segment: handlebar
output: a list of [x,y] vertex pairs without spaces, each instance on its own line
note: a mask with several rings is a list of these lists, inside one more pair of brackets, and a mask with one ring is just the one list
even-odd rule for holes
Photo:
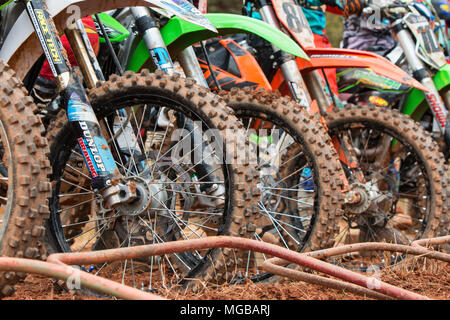
[[404,14],[408,12],[409,5],[398,0],[366,0],[366,5],[362,11],[362,15],[369,16],[373,15],[373,14],[378,12],[384,17],[388,18],[394,15]]

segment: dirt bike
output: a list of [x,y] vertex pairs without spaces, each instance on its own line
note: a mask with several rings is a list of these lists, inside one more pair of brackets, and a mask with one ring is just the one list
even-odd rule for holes
[[[274,152],[285,154],[288,147],[296,146],[304,151],[299,153],[294,157],[304,162],[309,171],[309,176],[305,176],[303,183],[303,193],[284,200],[304,203],[305,209],[303,213],[295,216],[282,212],[261,212],[257,205],[247,204],[244,223],[249,231],[255,231],[254,216],[262,214],[269,223],[264,231],[258,231],[264,239],[268,237],[282,243],[272,235],[277,229],[296,234],[293,246],[299,249],[314,248],[325,248],[330,246],[328,229],[334,225],[340,187],[328,178],[339,175],[338,159],[333,156],[331,145],[327,145],[327,138],[325,130],[317,119],[297,107],[288,97],[282,98],[271,92],[261,91],[235,91],[222,97],[248,127],[251,122],[251,132],[247,129],[243,134],[250,137],[252,141],[252,155],[258,158],[254,180],[272,179],[272,188],[274,195],[287,186],[276,176],[277,168],[280,164],[274,163]],[[107,40],[102,31],[99,35],[113,46],[117,46],[118,56],[108,45],[105,51],[100,53],[98,66],[103,66],[103,70],[92,70],[90,74],[104,73],[105,78],[126,68],[128,62],[134,62],[130,57],[130,48],[136,48],[136,43],[144,42],[143,50],[151,60],[149,66],[172,74],[175,67],[156,26],[163,19],[156,20],[149,9],[144,7],[135,7],[114,12],[110,12],[110,16],[100,15],[96,19],[100,30],[109,30]],[[289,52],[307,58],[299,47],[287,36],[264,23],[246,17],[230,15],[222,15],[225,22],[235,17],[244,22],[242,26],[226,32],[244,31],[257,33]],[[59,232],[57,236],[60,242],[73,249],[81,243],[72,240],[82,237],[87,224],[95,218],[88,208],[80,206],[66,216],[63,232]],[[194,223],[196,232],[189,232],[190,236],[194,238],[213,234],[214,229],[218,227],[218,218],[189,222],[188,217],[200,213],[193,210],[186,210],[186,206],[192,205],[195,201],[186,201],[184,210],[186,216],[179,219],[188,223]],[[180,53],[176,56],[185,71],[207,87],[203,73],[192,67],[190,63],[199,64],[189,43],[184,45]],[[162,151],[168,148],[163,127],[151,131],[150,143],[157,142]],[[214,277],[208,276],[203,280],[219,282],[237,278],[225,273],[216,273]],[[125,115],[123,138],[130,140],[137,139],[133,130],[126,130],[129,124]],[[155,273],[161,273],[160,267],[150,269],[149,289],[155,288]],[[150,229],[145,225],[141,225],[142,243],[154,242],[154,239],[145,239],[144,235]],[[163,114],[153,114],[151,120],[157,123],[164,120]],[[248,272],[248,266],[243,257],[239,265],[242,272]],[[172,272],[181,279],[183,272],[173,267]],[[213,33],[197,28],[195,32],[206,34],[210,37]],[[132,33],[134,22],[137,27],[148,27]],[[115,41],[114,35],[128,35],[121,40]],[[285,219],[290,216],[296,221],[294,225]],[[258,187],[251,188],[252,192],[259,196]],[[190,32],[185,38],[190,42],[193,38]],[[79,191],[75,189],[71,191],[74,199]],[[137,276],[134,271],[130,269],[131,277]],[[128,27],[128,31],[118,22],[119,21]],[[289,161],[284,155],[282,162]],[[172,23],[183,21],[171,19]],[[316,224],[316,220],[327,222]],[[258,171],[265,171],[264,176]],[[239,235],[246,231],[241,229]],[[49,139],[55,140],[56,135]],[[150,266],[156,264],[150,261]],[[167,25],[162,28],[172,27]]]
[[[168,75],[162,72],[151,73],[145,70],[138,73],[127,72],[120,76],[111,76],[107,82],[99,82],[77,20],[85,16],[132,5],[159,6],[205,28],[214,29],[199,11],[184,1],[75,1],[19,1],[17,14],[0,50],[0,56],[8,62],[20,78],[33,84],[33,71],[42,65],[43,59],[39,60],[43,53],[52,70],[62,107],[69,119],[61,123],[53,139],[50,150],[53,188],[50,200],[50,216],[47,222],[47,235],[54,251],[83,251],[187,239],[199,234],[196,225],[211,223],[208,234],[221,235],[247,236],[250,232],[243,217],[247,207],[256,197],[251,189],[252,178],[245,157],[236,161],[227,161],[228,150],[245,150],[244,141],[236,139],[227,142],[225,147],[220,143],[232,134],[225,129],[242,127],[226,106],[209,92],[196,85],[192,79],[182,79],[178,74]],[[197,286],[196,278],[206,278],[221,274],[229,275],[226,270],[236,263],[240,253],[233,250],[210,250],[173,254],[136,261],[79,267],[127,283],[148,283],[141,271],[159,267],[161,273],[153,276],[163,285],[178,275],[177,270],[183,270],[182,276],[189,275],[188,283]],[[66,238],[65,225],[60,221],[64,214],[82,206],[92,213],[92,219],[78,223],[87,226],[77,238]],[[80,68],[71,67],[57,30],[64,30]],[[207,161],[214,168],[205,176],[195,175],[198,162]],[[169,145],[158,144],[152,133],[158,129],[172,138]],[[192,159],[191,140],[206,150],[199,159]],[[130,269],[136,271],[130,278],[124,273]],[[80,73],[80,69],[89,90],[87,94]],[[167,117],[166,121],[157,121],[162,113]],[[186,153],[183,147],[183,141],[188,141]],[[223,191],[218,197],[213,193],[219,189]],[[24,184],[29,181],[24,177],[20,182]],[[123,137],[134,137],[133,142]]]
[[[448,111],[450,82],[449,77],[450,67],[444,54],[444,49],[447,43],[443,43],[444,47],[440,46],[438,39],[433,31],[432,24],[440,24],[436,27],[439,31],[442,23],[436,15],[436,19],[431,10],[422,3],[412,2],[408,4],[385,1],[375,4],[382,13],[381,19],[387,18],[390,23],[392,33],[399,43],[387,52],[380,53],[395,64],[410,72],[415,78],[428,88],[430,92],[424,93],[416,89],[410,90],[396,82],[389,82],[382,78],[377,77],[371,70],[359,70],[345,69],[339,72],[340,82],[339,80],[340,92],[344,94],[349,93],[349,102],[362,102],[384,107],[394,107],[418,121],[442,144],[442,149],[447,158],[450,154],[450,120]],[[371,9],[366,9],[368,15]]]
[[[413,123],[395,112],[384,112],[388,115],[380,115],[376,109],[363,109],[351,106],[341,111],[336,111],[326,115],[329,121],[330,132],[335,132],[333,138],[335,142],[339,136],[350,142],[358,161],[349,161],[352,155],[345,155],[343,143],[335,143],[352,187],[346,200],[345,226],[341,226],[341,233],[336,239],[336,243],[362,241],[396,241],[407,243],[413,238],[441,232],[447,223],[441,209],[445,204],[445,196],[441,189],[445,188],[446,180],[432,175],[434,163],[438,163],[438,171],[442,176],[444,172],[441,156],[430,138]],[[322,113],[335,104],[332,97],[323,88],[327,87],[326,82],[318,76],[317,71],[309,70],[355,64],[368,66],[382,75],[409,81],[408,84],[424,89],[418,83],[376,55],[353,51],[341,51],[334,49],[315,49],[305,47],[305,52],[310,53],[311,61],[296,61],[306,81],[306,86],[319,103]],[[338,263],[351,267],[366,270],[377,260],[381,265],[397,262],[400,257],[379,253],[373,257],[351,257],[348,261],[340,259]],[[273,79],[274,88],[279,88],[284,81],[281,77],[283,71],[288,75],[287,79],[300,80],[294,74],[293,63],[284,59]],[[411,173],[415,171],[409,168],[412,159],[420,159],[420,172],[413,173],[426,177],[428,187],[426,191],[420,189],[418,183],[410,187]],[[265,13],[267,21],[274,21],[274,11],[267,5],[261,7],[260,11]],[[419,136],[405,137],[407,131],[419,132],[426,144],[417,145],[416,141]],[[401,136],[402,145],[389,150],[389,141],[398,141]],[[422,206],[420,199],[437,198],[437,207],[431,201]],[[292,83],[284,86],[284,91],[298,93]],[[391,180],[388,174],[381,174],[377,171],[397,172],[396,179]],[[405,149],[414,149],[414,154],[402,154]],[[429,165],[423,165],[430,156],[426,152],[433,155]],[[267,60],[271,55],[266,52],[260,60]],[[305,34],[297,34],[298,38],[306,41]],[[290,6],[296,4],[290,3],[284,6],[291,13]],[[390,156],[391,160],[382,160],[386,154]],[[405,123],[405,128],[399,128],[399,123]],[[209,18],[214,25],[214,20],[211,14]],[[380,144],[384,144],[384,148],[375,147]],[[283,17],[283,12],[278,11],[279,16]],[[285,11],[285,21],[287,26],[287,15]],[[395,181],[396,187],[391,184]],[[357,164],[361,167],[359,172]],[[390,121],[396,118],[400,120]]]
[[[447,182],[442,155],[428,134],[415,123],[395,111],[381,110],[360,105],[341,108],[329,89],[321,94],[320,89],[328,87],[326,80],[317,73],[323,68],[339,68],[345,64],[364,64],[378,75],[393,80],[402,72],[386,59],[371,53],[349,50],[314,48],[313,35],[301,8],[293,1],[272,1],[273,5],[267,4],[258,7],[263,20],[277,24],[297,40],[311,58],[312,64],[297,63],[312,97],[317,100],[320,112],[325,118],[351,187],[348,197],[357,194],[356,203],[347,202],[344,215],[345,225],[341,224],[341,232],[336,241],[337,244],[370,241],[382,241],[408,243],[413,239],[447,232],[448,220],[442,210],[446,211],[446,197],[445,190]],[[335,258],[336,263],[355,269],[371,270],[373,264],[380,266],[394,263],[401,260],[404,256],[393,256],[386,253],[376,252],[372,254]],[[403,80],[410,80],[407,85],[426,91],[425,87],[407,75]],[[279,86],[282,81],[278,80],[283,72],[278,69],[272,82]],[[421,135],[422,145],[417,144],[418,135]],[[437,200],[437,206],[428,201],[433,198]],[[342,152],[346,148],[351,150],[350,154]],[[439,169],[434,173],[432,167],[437,165]],[[427,158],[432,160],[426,166]],[[434,178],[435,173],[442,176]],[[336,137],[341,137],[339,144]],[[426,192],[422,186],[427,186]]]
[[[212,55],[220,49],[226,56],[218,59],[222,68],[203,63],[205,75],[212,88],[223,86],[229,88],[234,85],[248,85],[278,88],[285,93],[291,93],[298,103],[313,112],[318,111],[329,121],[328,126],[351,187],[344,201],[346,205],[344,223],[339,226],[329,225],[322,234],[326,234],[328,244],[361,241],[397,241],[408,243],[412,239],[438,233],[446,225],[445,216],[442,212],[445,195],[442,190],[446,183],[440,177],[444,171],[441,156],[430,138],[410,120],[398,113],[387,110],[382,113],[375,109],[350,106],[341,111],[326,112],[336,104],[329,92],[326,83],[317,70],[355,65],[365,68],[369,67],[385,77],[425,90],[422,85],[385,59],[367,52],[331,49],[318,49],[307,46],[303,47],[311,59],[295,59],[281,53],[269,45],[269,53],[260,49],[260,60],[278,63],[270,83],[257,76],[259,67],[250,67],[248,53],[242,46],[233,41],[221,40],[221,44],[211,49]],[[176,57],[187,46],[212,36],[204,32],[204,38],[196,26],[186,24],[173,17],[161,31],[171,56]],[[294,188],[282,189],[281,198],[293,193],[296,186],[306,186],[303,182],[308,175],[306,167],[294,161],[286,161],[283,167],[286,180],[292,178]],[[382,252],[374,256],[352,256],[349,262],[339,258],[338,263],[365,270],[373,263],[384,265],[398,261],[400,257],[387,255],[388,262]],[[208,18],[218,31],[227,34],[230,29],[237,29],[238,24],[222,14],[207,14]],[[138,46],[141,50],[133,55],[129,65],[138,70],[151,58],[145,44],[141,42]],[[260,7],[264,19],[279,27],[274,21],[283,21],[287,24],[286,14],[279,19],[270,3]],[[291,242],[282,244],[287,247],[299,248],[298,239],[286,230],[281,230],[269,241],[280,242],[276,239],[284,231]],[[303,28],[306,19],[297,18],[302,28],[295,33],[298,38],[304,41],[311,39],[305,36]],[[297,201],[295,206],[288,207],[295,212],[305,211],[305,203]],[[416,177],[424,177],[426,189],[420,189],[417,182],[411,183]],[[294,2],[287,1],[286,8],[298,10]],[[411,206],[416,212],[412,215],[406,213]],[[255,232],[254,238],[259,239],[261,232]],[[336,183],[340,179],[339,175],[333,174]],[[436,199],[422,204],[423,199]],[[282,6],[283,2],[275,2],[274,6]],[[249,74],[247,70],[255,70],[254,74]],[[407,132],[416,132],[411,137]],[[300,191],[296,196],[305,196]],[[266,70],[266,76],[273,70]],[[246,48],[251,47],[243,41]],[[292,155],[299,154],[292,150]],[[283,12],[277,11],[281,17]]]

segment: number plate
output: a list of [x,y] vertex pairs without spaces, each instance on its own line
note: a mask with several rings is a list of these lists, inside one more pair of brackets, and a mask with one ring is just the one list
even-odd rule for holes
[[271,0],[278,18],[282,24],[291,34],[303,48],[308,48],[315,47],[314,42],[314,36],[306,18],[304,14],[303,9],[292,0]]
[[[167,13],[175,15],[187,21],[192,23],[203,27],[214,32],[218,32],[215,28],[203,14],[195,7],[189,2],[185,0],[147,0],[145,1],[155,5],[160,8],[152,8],[164,15],[167,15]],[[157,10],[162,9],[164,10]]]
[[410,30],[413,34],[416,39],[417,45],[417,53],[422,60],[433,67],[439,69],[447,63],[445,56],[435,36],[430,27],[428,20],[424,17],[418,14],[410,13],[404,19],[405,22]]

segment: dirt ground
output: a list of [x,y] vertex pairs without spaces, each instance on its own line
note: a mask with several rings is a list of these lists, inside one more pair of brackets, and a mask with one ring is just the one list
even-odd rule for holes
[[[175,288],[158,290],[157,294],[168,299],[177,300],[364,300],[368,299],[354,294],[305,283],[285,280],[280,283],[270,284],[255,284],[250,282],[240,285],[224,285],[215,288],[208,286],[196,294],[179,290]],[[450,264],[436,261],[426,261],[410,260],[396,267],[392,267],[381,272],[381,280],[391,284],[434,299],[445,300],[450,300]],[[6,300],[80,300],[113,299],[108,297],[96,297],[74,292],[60,293],[53,284],[51,279],[33,275],[29,275],[22,283],[18,285],[16,293]]]

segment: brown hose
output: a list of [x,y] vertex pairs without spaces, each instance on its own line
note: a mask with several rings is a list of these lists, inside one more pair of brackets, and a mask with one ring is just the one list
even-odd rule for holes
[[67,281],[72,277],[77,277],[80,281],[80,285],[82,286],[108,295],[131,300],[164,300],[164,298],[127,286],[118,283],[101,277],[96,276],[72,267],[65,265],[46,262],[35,260],[18,258],[0,257],[0,271],[11,271],[43,275],[49,277]]
[[371,298],[383,300],[390,300],[394,298],[392,298],[369,289],[349,283],[312,274],[299,271],[284,267],[281,266],[285,265],[287,261],[279,258],[273,258],[266,261],[264,265],[264,270],[272,274],[274,274],[295,280],[320,285],[326,287],[349,292],[359,295],[364,296]]
[[424,243],[431,244],[441,244],[450,242],[450,236],[443,237],[430,239],[424,239],[413,242],[411,246],[394,244],[373,242],[361,243],[354,244],[316,251],[307,253],[307,255],[318,259],[323,259],[338,255],[361,251],[375,251],[379,250],[381,251],[402,252],[407,254],[418,255],[447,262],[450,262],[450,254],[430,250],[420,245]]
[[[322,285],[328,287],[345,290],[358,294],[378,299],[415,299],[424,300],[429,298],[380,281],[373,286],[374,279],[317,259],[322,259],[336,255],[365,250],[367,251],[374,250],[397,251],[415,255],[419,255],[448,262],[450,261],[450,255],[425,249],[422,245],[436,245],[450,242],[450,236],[416,241],[410,246],[381,243],[363,243],[306,253],[299,253],[271,244],[253,240],[234,237],[218,236],[200,239],[176,241],[149,245],[90,252],[72,253],[59,253],[50,255],[46,262],[33,260],[4,257],[0,259],[0,270],[38,274],[67,281],[70,277],[79,276],[81,286],[103,293],[123,299],[164,299],[158,296],[93,275],[69,266],[70,265],[86,265],[140,258],[196,250],[215,248],[229,248],[254,251],[277,257],[264,262],[263,267],[266,271],[294,279]],[[344,280],[341,281],[305,273],[279,266],[292,263]]]

